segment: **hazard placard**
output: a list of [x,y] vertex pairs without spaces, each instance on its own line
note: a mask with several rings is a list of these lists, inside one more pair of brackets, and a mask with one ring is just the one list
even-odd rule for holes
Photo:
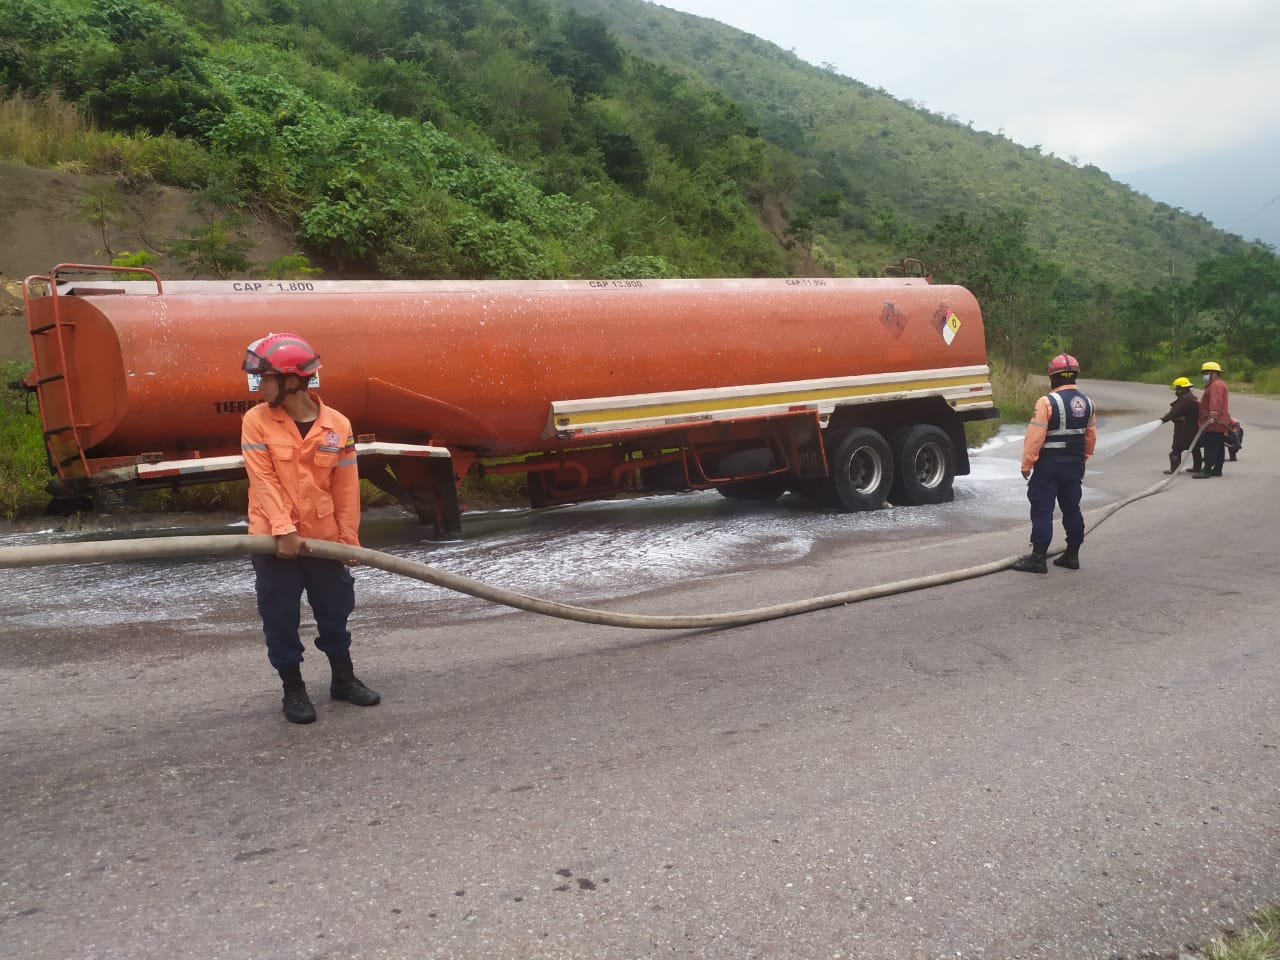
[[942,326],[942,335],[945,342],[949,347],[952,344],[956,336],[961,325],[960,319],[954,312],[950,312],[947,316]]

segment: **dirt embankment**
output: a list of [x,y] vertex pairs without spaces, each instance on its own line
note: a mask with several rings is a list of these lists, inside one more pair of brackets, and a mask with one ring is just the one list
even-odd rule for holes
[[[183,229],[198,226],[199,218],[190,208],[191,195],[186,191],[150,183],[126,190],[110,176],[90,176],[40,169],[0,162],[0,362],[31,358],[23,315],[21,282],[27,276],[46,273],[59,263],[103,264],[122,252],[145,250],[157,256],[151,265],[162,277],[183,278],[191,275],[163,252],[169,242],[184,236]],[[250,222],[246,228],[255,245],[248,256],[255,263],[268,263],[297,250],[293,238],[277,225]],[[115,189],[121,208],[104,234],[81,210],[87,190],[103,187]]]

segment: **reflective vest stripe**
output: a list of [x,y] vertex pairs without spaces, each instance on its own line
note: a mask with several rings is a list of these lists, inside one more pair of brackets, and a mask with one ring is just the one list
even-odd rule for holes
[[1084,454],[1084,436],[1093,412],[1092,403],[1078,394],[1085,400],[1086,408],[1084,418],[1072,418],[1068,412],[1066,402],[1062,394],[1052,392],[1046,395],[1051,407],[1051,412],[1043,450],[1059,450],[1079,455]]

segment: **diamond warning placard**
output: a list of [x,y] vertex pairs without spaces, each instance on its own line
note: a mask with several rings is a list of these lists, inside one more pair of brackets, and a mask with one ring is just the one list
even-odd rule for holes
[[953,342],[961,325],[961,321],[954,312],[949,312],[946,317],[943,323],[941,332],[945,342],[949,347]]

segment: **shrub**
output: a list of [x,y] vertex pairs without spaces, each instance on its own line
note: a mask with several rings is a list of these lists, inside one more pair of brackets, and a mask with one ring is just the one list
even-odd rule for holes
[[269,263],[263,272],[267,278],[274,279],[294,280],[312,277],[317,277],[324,272],[322,268],[311,266],[309,258],[301,253],[294,253]]
[[1024,423],[1029,421],[1037,400],[1047,390],[1047,381],[1039,380],[1024,369],[1013,365],[999,358],[993,358],[990,362],[993,396],[1000,410],[1000,421],[1006,423]]
[[1270,367],[1257,372],[1253,381],[1253,388],[1255,392],[1267,395],[1275,395],[1280,394],[1280,367]]
[[42,436],[41,422],[25,390],[12,388],[8,385],[25,377],[31,364],[8,362],[0,365],[0,448],[6,452],[0,459],[0,515],[10,519],[19,515],[33,515],[43,508],[48,498],[44,491],[49,474]]
[[[155,255],[145,250],[140,250],[136,252],[122,251],[111,259],[112,266],[137,267],[144,267],[156,259]],[[151,280],[150,275],[143,273],[131,273],[118,276],[123,280]]]

